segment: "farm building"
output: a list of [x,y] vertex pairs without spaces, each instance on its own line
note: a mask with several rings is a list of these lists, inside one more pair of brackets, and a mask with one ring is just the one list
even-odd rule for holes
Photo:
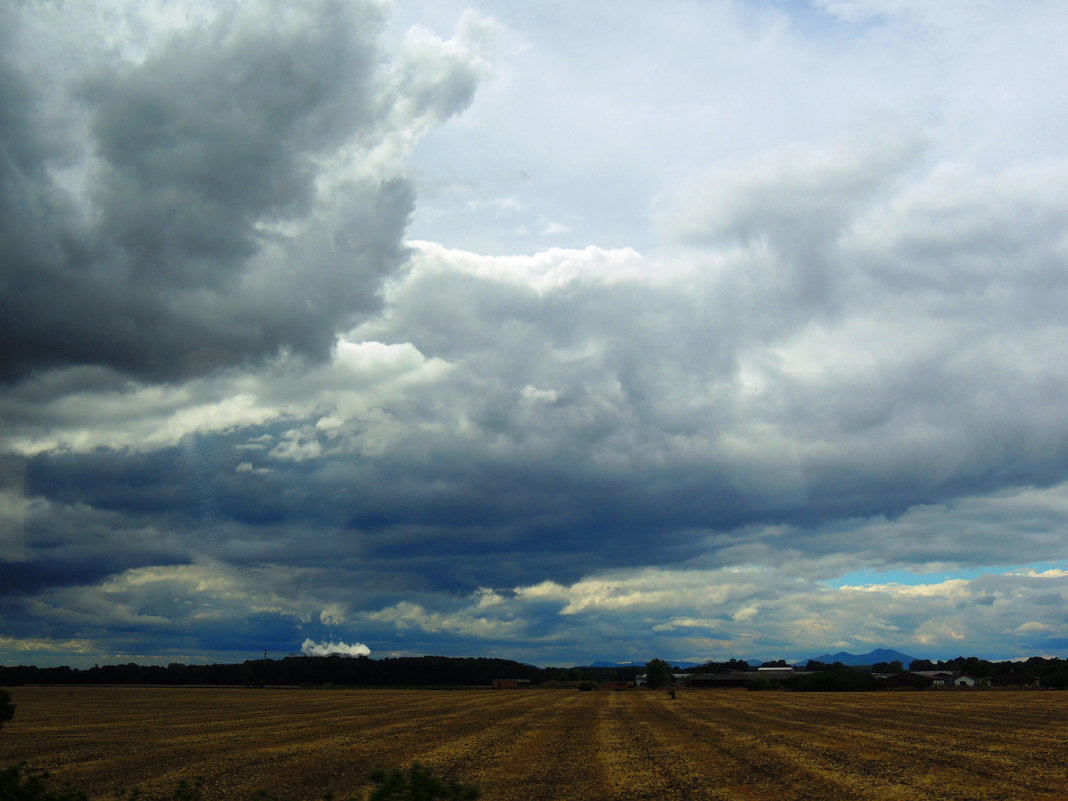
[[988,683],[984,679],[980,679],[960,671],[944,670],[916,670],[903,673],[888,677],[888,681],[891,685],[904,686],[917,686],[917,681],[924,681],[929,682],[928,686],[935,687],[972,687]]
[[978,679],[960,671],[932,670],[923,670],[919,671],[910,671],[910,673],[931,679],[931,686],[936,687],[948,687],[952,686],[965,687],[971,687],[981,683]]
[[785,679],[795,675],[803,675],[807,672],[795,670],[793,667],[778,667],[772,666],[770,667],[759,667],[756,672],[758,676],[766,679],[777,680]]
[[691,687],[717,688],[746,687],[754,676],[753,672],[733,670],[729,670],[711,674],[689,674],[684,683]]
[[1041,685],[1039,677],[1028,676],[1017,673],[1006,673],[994,676],[989,679],[990,685],[996,687],[1028,687],[1037,688]]
[[781,681],[796,676],[811,676],[811,671],[797,670],[791,667],[769,667],[759,669],[755,671],[727,670],[712,674],[688,674],[685,683],[692,687],[718,688],[746,687],[756,679],[773,681]]
[[[672,673],[672,683],[679,684],[683,683],[689,674],[677,673]],[[645,686],[647,683],[647,674],[643,673],[636,676],[635,681],[636,686]]]
[[512,689],[529,684],[531,682],[527,679],[503,678],[492,679],[492,687],[496,689]]

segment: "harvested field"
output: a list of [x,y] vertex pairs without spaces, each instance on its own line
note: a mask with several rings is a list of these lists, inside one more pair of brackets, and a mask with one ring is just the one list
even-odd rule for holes
[[562,801],[569,799],[721,799],[734,801],[851,799],[1062,800],[1068,796],[1068,692],[936,692],[849,694],[751,693],[743,691],[679,690],[677,701],[654,691],[584,692],[557,690],[393,690],[86,687],[12,687],[17,717],[0,732],[0,766],[25,760],[51,771],[56,787],[68,781],[98,797],[109,797],[116,789],[171,790],[180,779],[204,776],[207,801],[263,789],[304,798],[361,796],[374,767],[403,767],[416,760],[482,788],[486,801]]

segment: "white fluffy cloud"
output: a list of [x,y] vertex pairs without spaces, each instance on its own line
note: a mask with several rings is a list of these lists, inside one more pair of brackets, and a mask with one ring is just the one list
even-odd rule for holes
[[345,642],[316,642],[309,638],[301,643],[301,652],[307,656],[327,656],[334,655],[357,656],[368,656],[371,652],[367,646],[361,643],[346,644]]
[[[1068,592],[1063,571],[986,573],[969,580],[951,579],[923,584],[898,583],[836,586],[797,577],[798,564],[771,569],[756,566],[713,570],[639,570],[592,576],[569,586],[547,582],[496,595],[493,605],[481,604],[482,593],[443,605],[437,612],[406,603],[367,615],[368,622],[398,625],[414,643],[448,631],[495,643],[540,664],[566,660],[573,652],[574,631],[591,632],[586,650],[639,659],[647,653],[670,653],[677,659],[726,659],[739,654],[799,660],[821,654],[830,646],[862,653],[891,642],[899,649],[917,656],[933,653],[944,658],[959,655],[954,649],[969,648],[997,659],[1060,652],[1068,636],[1068,626],[1058,611]],[[816,562],[799,567],[819,571]]]

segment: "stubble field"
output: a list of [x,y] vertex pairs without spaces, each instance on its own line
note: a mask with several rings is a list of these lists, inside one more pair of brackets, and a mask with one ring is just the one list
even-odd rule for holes
[[846,694],[750,693],[743,691],[680,690],[676,701],[662,691],[584,692],[557,690],[378,690],[85,687],[12,687],[17,717],[0,732],[0,766],[24,760],[51,771],[55,787],[68,781],[102,799],[123,788],[169,791],[182,779],[205,778],[204,798],[246,797],[258,789],[308,799],[362,797],[370,770],[419,763],[481,787],[486,801],[593,799],[727,799],[731,800],[914,799],[1068,799],[1068,692],[941,692]]

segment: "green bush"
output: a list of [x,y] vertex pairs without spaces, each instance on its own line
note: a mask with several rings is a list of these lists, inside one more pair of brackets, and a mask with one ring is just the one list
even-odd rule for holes
[[761,675],[758,675],[748,681],[746,685],[747,690],[752,691],[758,691],[777,690],[782,689],[782,685],[777,681]]
[[22,763],[0,770],[0,801],[87,801],[87,795],[81,791],[54,791],[46,789],[47,772],[28,768]]
[[[366,801],[473,801],[481,796],[478,787],[436,777],[431,770],[415,763],[406,771],[394,770],[390,772],[376,771],[371,774],[371,780],[377,785]],[[90,801],[83,790],[49,790],[46,785],[49,774],[45,771],[28,768],[24,762],[0,771],[0,801]],[[204,780],[199,778],[192,782],[181,781],[170,795],[146,796],[138,789],[131,789],[118,796],[121,801],[201,801]],[[261,791],[251,796],[250,801],[291,801],[267,791]],[[359,801],[353,798],[348,801]]]
[[[0,801],[88,801],[88,795],[82,790],[69,789],[61,790],[51,790],[47,788],[48,773],[42,770],[27,767],[25,762],[0,770]],[[192,783],[181,780],[167,801],[200,801],[204,779],[198,779]],[[139,789],[133,788],[120,797],[123,801],[141,801],[146,798]]]
[[[199,777],[192,782],[181,779],[172,794],[169,801],[200,801],[203,787],[205,780],[201,777]],[[142,792],[136,788],[127,792],[123,801],[142,801],[143,797]],[[264,795],[265,800],[272,797]]]
[[387,774],[383,771],[376,771],[370,777],[378,785],[369,797],[368,801],[472,801],[480,797],[480,791],[477,787],[459,784],[454,779],[444,782],[433,775],[431,771],[416,763],[405,772],[395,770]]
[[5,690],[0,690],[0,728],[2,728],[3,724],[14,717],[15,707],[12,702],[10,694]]
[[796,675],[785,678],[782,683],[785,688],[791,690],[811,692],[832,692],[876,690],[882,687],[880,681],[867,672],[846,667],[840,670],[826,670],[812,673],[808,675]]

